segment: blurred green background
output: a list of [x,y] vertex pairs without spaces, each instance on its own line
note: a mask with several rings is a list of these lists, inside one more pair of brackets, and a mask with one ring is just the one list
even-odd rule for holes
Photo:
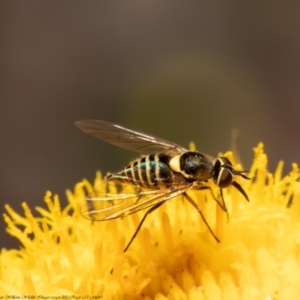
[[[76,120],[89,118],[107,120],[168,139],[187,147],[190,141],[195,141],[198,150],[215,156],[221,151],[229,150],[232,129],[240,129],[238,148],[244,167],[250,167],[253,155],[252,148],[263,140],[269,157],[269,169],[273,172],[280,158],[286,161],[285,173],[289,171],[291,162],[299,162],[300,54],[300,2],[240,1],[223,2],[201,1],[194,2],[138,1],[0,1],[1,31],[0,135],[1,139],[0,168],[0,210],[2,215],[5,202],[21,213],[21,201],[27,201],[31,208],[44,205],[43,199],[46,189],[59,194],[62,204],[66,204],[65,191],[83,178],[93,179],[96,170],[115,171],[126,165],[136,154],[109,145],[83,133],[73,125]],[[0,247],[15,247],[19,245],[17,241],[5,234],[5,224],[0,218]]]

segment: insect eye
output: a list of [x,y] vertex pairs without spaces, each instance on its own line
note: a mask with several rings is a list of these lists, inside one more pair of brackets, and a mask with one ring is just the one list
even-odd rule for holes
[[214,168],[215,170],[214,180],[217,185],[221,188],[225,188],[229,186],[232,182],[233,178],[233,174],[229,169],[232,164],[231,163],[227,158],[221,157],[216,160]]
[[232,173],[227,169],[225,168],[221,168],[217,179],[217,185],[221,188],[225,188],[229,186],[232,183],[233,177]]

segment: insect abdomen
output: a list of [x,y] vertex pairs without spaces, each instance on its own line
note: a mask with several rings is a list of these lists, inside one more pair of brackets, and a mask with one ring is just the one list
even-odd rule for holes
[[134,161],[128,166],[121,171],[112,176],[116,179],[146,188],[153,189],[157,189],[169,187],[173,184],[173,173],[168,164],[170,160],[170,157],[164,154],[156,154],[152,155],[149,155],[142,158]]

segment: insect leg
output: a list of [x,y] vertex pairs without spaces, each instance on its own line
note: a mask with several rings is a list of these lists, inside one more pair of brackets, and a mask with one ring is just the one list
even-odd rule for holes
[[221,242],[220,241],[214,233],[206,220],[201,210],[201,209],[190,196],[186,193],[183,194],[186,198],[196,209],[199,213],[203,221],[206,225],[210,232],[213,236],[217,242]]
[[224,209],[226,213],[227,217],[227,221],[229,222],[229,214],[224,200],[223,193],[222,189],[220,187],[220,193],[223,204],[225,209]]
[[143,224],[145,220],[148,215],[149,214],[155,210],[162,205],[165,201],[161,201],[163,202],[160,202],[155,205],[148,210],[143,217],[138,226],[135,232],[131,238],[129,242],[125,248],[123,252],[125,253],[128,249],[133,241],[137,235],[142,226],[142,224]]
[[231,184],[243,195],[248,202],[250,201],[246,193],[240,185],[241,184],[236,183],[238,182],[233,181]]
[[[137,235],[143,224],[145,220],[148,215],[149,214],[155,210],[162,205],[165,201],[163,201],[158,203],[149,209],[145,214],[139,224],[135,232],[131,238],[129,242],[125,248],[123,252],[124,254],[127,251],[130,246]],[[110,273],[111,275],[113,272],[113,268]]]
[[209,190],[213,198],[222,209],[224,212],[228,213],[227,209],[223,196],[222,189],[220,189],[221,199],[222,199],[222,203],[216,198],[213,192],[211,187],[209,186],[200,186],[200,187],[196,189],[199,190],[205,190],[205,189]]

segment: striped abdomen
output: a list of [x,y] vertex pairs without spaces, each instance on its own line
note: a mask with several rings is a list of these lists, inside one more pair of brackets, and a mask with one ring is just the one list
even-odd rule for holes
[[152,189],[157,189],[169,187],[173,184],[173,172],[169,166],[170,157],[164,154],[160,153],[146,156],[140,159],[135,160],[129,165],[119,172],[111,175],[112,178],[125,182],[128,182],[134,185],[137,185],[141,187]]

